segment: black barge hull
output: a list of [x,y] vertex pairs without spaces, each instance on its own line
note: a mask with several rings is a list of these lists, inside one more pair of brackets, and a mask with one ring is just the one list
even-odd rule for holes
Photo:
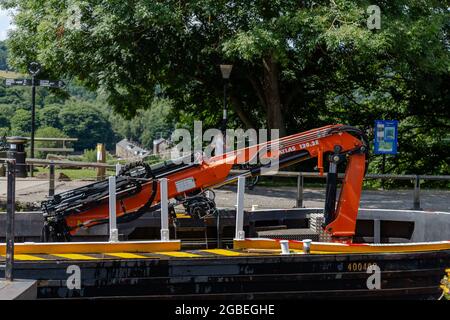
[[[276,255],[207,256],[198,258],[149,259],[129,259],[65,260],[54,261],[50,260],[15,262],[15,279],[38,279],[38,298],[43,299],[74,298],[97,299],[134,298],[155,299],[332,299],[437,299],[441,293],[439,284],[445,273],[445,269],[450,267],[450,249],[425,252],[397,253],[346,254]],[[381,269],[381,289],[368,289],[367,282],[372,273],[367,273],[367,267],[374,263]],[[69,289],[67,285],[68,276],[67,269],[74,264],[80,268],[81,289]],[[0,277],[5,276],[0,270]]]

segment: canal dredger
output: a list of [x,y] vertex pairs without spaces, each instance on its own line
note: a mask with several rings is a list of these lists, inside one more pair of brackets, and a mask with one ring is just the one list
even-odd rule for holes
[[[439,214],[440,241],[431,241],[411,242],[412,238],[399,235],[409,231],[410,225],[393,224],[389,227],[404,243],[392,243],[393,235],[387,243],[364,243],[364,230],[372,231],[372,241],[381,242],[383,221],[375,218],[373,225],[367,226],[358,219],[359,205],[369,146],[362,130],[344,125],[331,125],[230,152],[207,159],[193,156],[152,166],[141,163],[126,166],[113,181],[102,181],[56,195],[52,199],[41,202],[45,222],[40,243],[20,243],[15,246],[15,273],[17,278],[38,279],[38,298],[87,297],[91,298],[124,297],[171,298],[283,298],[437,298],[441,294],[440,283],[445,269],[450,266],[450,241],[446,241],[450,214]],[[320,174],[324,174],[324,163],[328,164],[325,205],[324,209],[261,210],[243,212],[245,179],[258,176],[271,166],[282,168],[315,157]],[[236,210],[218,209],[214,202],[212,189],[238,180],[238,201]],[[100,234],[111,218],[120,223],[120,232],[125,239],[105,242],[79,241]],[[186,235],[200,228],[205,232],[204,242],[195,242]],[[337,197],[338,165],[347,167]],[[161,241],[135,241],[157,235],[160,230]],[[237,164],[247,167],[237,175],[230,174]],[[215,244],[208,240],[215,228]],[[4,245],[0,250],[1,255],[6,254]],[[177,211],[180,206],[184,206],[184,212]]]

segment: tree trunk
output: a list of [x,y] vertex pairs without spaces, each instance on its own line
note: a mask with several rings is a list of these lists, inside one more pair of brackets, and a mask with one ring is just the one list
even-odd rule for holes
[[279,129],[280,138],[281,137],[286,135],[286,130],[284,117],[283,112],[283,107],[280,96],[279,85],[279,68],[278,64],[272,55],[269,56],[263,59],[263,63],[264,75],[263,81],[264,93],[267,109],[267,121],[268,129]]
[[242,104],[236,96],[232,95],[230,95],[230,96],[232,103],[232,107],[234,111],[238,116],[243,123],[246,128],[246,129],[255,128],[255,127],[252,121],[246,114],[242,107]]

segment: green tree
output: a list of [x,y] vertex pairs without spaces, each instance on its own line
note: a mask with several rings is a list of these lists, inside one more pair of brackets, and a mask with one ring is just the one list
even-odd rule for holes
[[175,122],[171,118],[173,109],[172,109],[170,101],[166,99],[158,99],[153,102],[151,107],[146,110],[139,110],[137,116],[129,120],[125,119],[119,115],[113,115],[109,118],[114,129],[120,136],[125,137],[132,141],[136,141],[146,148],[152,151],[153,145],[153,140],[157,139],[161,137],[165,138],[169,138],[175,126]]
[[41,126],[47,127],[51,127],[55,128],[62,129],[62,128],[59,115],[60,111],[64,108],[64,105],[60,105],[57,104],[53,105],[48,105],[38,110],[37,111],[37,118]]
[[79,139],[75,144],[75,149],[78,150],[90,149],[95,148],[97,143],[104,143],[111,147],[114,140],[114,133],[108,120],[106,115],[93,104],[77,100],[71,100],[66,103],[65,108],[60,111],[59,115],[62,131],[70,137],[76,137]]
[[[46,126],[48,127],[42,127],[36,130],[35,136],[41,138],[67,138],[67,135],[59,129]],[[61,142],[55,141],[36,141],[36,148],[56,148],[61,147]],[[47,154],[52,153],[52,152],[43,151],[39,151],[37,152],[36,153],[36,157],[39,158],[45,158]]]
[[9,131],[10,129],[6,127],[0,127],[0,140],[4,137],[8,136],[9,135]]
[[8,105],[0,104],[0,127],[5,127],[9,128],[11,119],[14,114],[14,109],[12,106]]
[[[141,0],[114,2],[78,2],[82,16],[79,27],[67,28],[67,8],[65,2],[50,2],[42,0],[24,0],[15,2],[18,13],[16,17],[17,28],[10,41],[13,62],[22,68],[25,57],[32,55],[47,65],[55,74],[77,76],[91,88],[104,88],[109,95],[109,102],[120,112],[129,116],[150,105],[156,84],[161,84],[166,94],[175,99],[177,108],[193,112],[207,109],[219,119],[220,111],[221,84],[218,64],[228,60],[236,66],[231,81],[231,99],[233,110],[244,124],[251,126],[263,117],[268,127],[282,130],[303,125],[312,117],[317,124],[318,110],[323,109],[328,91],[339,91],[341,95],[352,95],[356,87],[362,86],[366,89],[377,89],[381,80],[390,75],[399,74],[396,82],[413,82],[426,72],[448,73],[448,10],[444,3],[437,1],[410,1],[400,0],[378,3],[381,7],[383,26],[379,31],[368,30],[366,9],[373,2],[342,0],[320,2],[290,0],[280,1],[244,1],[210,0],[149,2]],[[405,99],[406,91],[399,94]],[[32,40],[38,44],[31,46]]]
[[[209,125],[217,124],[221,117],[222,84],[218,64],[225,62],[234,64],[230,81],[229,100],[234,124],[241,123],[248,127],[265,125],[286,132],[296,132],[329,123],[341,122],[364,127],[370,133],[375,118],[400,119],[400,155],[388,163],[388,169],[400,172],[414,170],[425,172],[445,168],[443,162],[450,158],[448,143],[442,140],[450,128],[448,111],[450,74],[450,15],[447,2],[431,0],[416,1],[402,0],[383,1],[339,0],[330,1],[280,0],[231,1],[227,0],[155,1],[134,0],[114,1],[75,1],[82,13],[79,28],[67,28],[68,13],[66,1],[16,0],[5,3],[17,9],[15,21],[17,27],[8,43],[12,65],[22,70],[32,58],[41,61],[52,77],[75,77],[90,89],[102,89],[114,110],[130,117],[151,106],[156,91],[173,100],[173,113],[179,120],[197,118]],[[367,26],[367,7],[376,3],[381,9],[381,30],[370,30]],[[415,154],[422,156],[419,162]]]
[[15,135],[24,135],[26,136],[30,134],[31,130],[31,112],[23,109],[17,109],[13,117],[11,119],[11,133]]

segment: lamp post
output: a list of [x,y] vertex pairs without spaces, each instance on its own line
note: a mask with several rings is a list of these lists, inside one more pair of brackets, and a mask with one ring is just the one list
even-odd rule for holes
[[[36,87],[35,76],[36,76],[40,73],[41,69],[41,65],[39,63],[35,62],[31,62],[28,66],[28,70],[30,74],[32,77],[32,105],[31,126],[31,139],[30,154],[31,158],[34,158],[34,154],[35,122],[35,105]],[[32,178],[33,176],[33,167],[31,164],[30,169],[30,174]]]
[[223,107],[223,111],[222,128],[221,129],[225,136],[227,125],[227,89],[231,72],[233,67],[233,65],[225,64],[221,64],[220,67],[221,73],[224,80],[224,89],[223,87],[224,94]]

